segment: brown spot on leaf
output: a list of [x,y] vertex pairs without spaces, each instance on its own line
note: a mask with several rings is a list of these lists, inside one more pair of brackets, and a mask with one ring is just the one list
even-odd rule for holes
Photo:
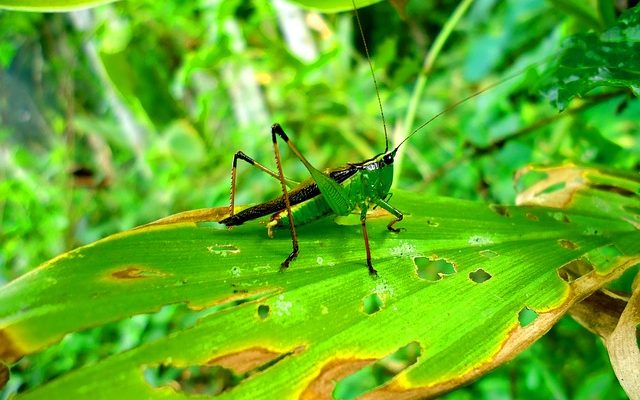
[[561,212],[550,212],[552,213],[548,213],[550,217],[560,222],[566,223],[570,223],[571,221],[567,215],[565,213]]
[[217,365],[234,371],[238,373],[245,373],[261,366],[281,356],[283,354],[258,347],[253,347],[238,352],[227,354],[211,359],[206,362],[207,365]]
[[18,347],[14,340],[10,336],[6,330],[0,330],[0,360],[11,362],[15,361],[22,357],[25,353],[20,349]]
[[527,212],[526,215],[525,215],[528,220],[533,221],[539,221],[539,217],[536,215],[530,212]]
[[526,181],[528,176],[532,176],[541,173],[545,174],[544,178],[538,179],[517,195],[516,200],[516,205],[531,205],[535,206],[539,205],[556,208],[565,208],[569,207],[576,192],[586,186],[583,176],[584,171],[580,168],[573,165],[568,164],[558,167],[544,168],[540,168],[529,166],[524,168],[517,172],[515,180],[519,182]]
[[366,366],[378,360],[375,359],[334,359],[323,366],[319,373],[307,386],[300,396],[301,400],[324,399],[332,398],[332,394],[336,381],[348,376]]
[[163,277],[167,275],[162,272],[146,268],[141,268],[134,266],[129,266],[125,268],[117,270],[111,274],[114,278],[119,279],[137,279],[159,277]]
[[0,389],[1,389],[5,386],[9,379],[10,373],[9,374],[9,369],[4,363],[0,362]]
[[501,216],[506,217],[511,217],[511,213],[508,207],[501,205],[493,204],[489,206],[495,213]]
[[570,240],[564,239],[559,239],[558,242],[559,245],[564,248],[570,250],[574,250],[579,248],[579,246],[574,242]]

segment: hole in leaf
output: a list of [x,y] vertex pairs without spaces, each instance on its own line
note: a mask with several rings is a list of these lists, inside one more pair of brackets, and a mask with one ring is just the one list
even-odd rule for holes
[[594,189],[611,193],[615,193],[625,197],[634,197],[639,196],[631,190],[618,186],[613,185],[601,184],[590,184],[589,186]]
[[541,191],[535,194],[538,196],[542,194],[547,194],[552,193],[556,191],[559,191],[565,188],[566,186],[565,182],[560,182],[548,186]]
[[511,217],[511,213],[508,207],[507,207],[503,205],[492,204],[491,206],[490,204],[490,209],[494,211],[497,214],[504,217]]
[[278,353],[263,348],[255,347],[217,357],[208,361],[202,365],[179,366],[165,363],[155,367],[147,367],[143,369],[144,379],[154,388],[166,386],[172,387],[176,391],[188,394],[197,394],[216,395],[239,384],[246,379],[269,368],[288,357],[304,351],[304,345],[285,353]]
[[566,223],[570,223],[571,222],[569,218],[565,213],[559,212],[553,212],[548,214],[554,219],[560,222]]
[[518,313],[518,317],[519,323],[521,327],[525,327],[529,325],[534,322],[537,318],[538,317],[538,313],[534,311],[527,307],[525,307]]
[[562,266],[557,270],[558,276],[566,282],[573,282],[578,278],[594,270],[593,265],[587,260],[583,258],[572,260]]
[[530,188],[535,184],[544,179],[548,177],[547,173],[535,170],[528,170],[523,173],[518,173],[516,184],[516,188],[518,192],[522,192]]
[[149,367],[144,369],[144,377],[147,383],[155,388],[164,387],[172,387],[175,391],[188,394],[213,395],[217,395],[237,385],[243,379],[230,370],[219,366],[197,365],[179,368],[171,365],[162,364],[157,367]]
[[258,306],[257,311],[259,317],[263,320],[267,318],[270,310],[268,305],[266,305],[262,304]]
[[539,221],[539,217],[536,215],[530,212],[527,212],[525,215],[528,220],[533,221]]
[[340,399],[353,399],[371,391],[389,381],[398,374],[412,365],[416,362],[421,354],[421,350],[420,345],[416,342],[412,342],[388,356],[365,367],[337,382],[333,391],[333,398]]
[[365,297],[363,300],[363,309],[366,314],[370,315],[375,313],[381,310],[384,305],[383,301],[378,295],[374,293]]
[[579,248],[579,246],[574,242],[570,240],[564,239],[559,239],[558,242],[559,245],[564,248],[570,250],[574,250]]
[[480,268],[475,271],[469,273],[469,277],[473,282],[478,283],[482,283],[492,278],[492,274],[487,273],[484,269]]
[[498,256],[498,253],[492,250],[482,250],[479,252],[479,256],[480,255],[487,258],[494,258]]
[[445,259],[438,259],[432,260],[425,257],[415,257],[413,260],[416,268],[416,272],[419,278],[425,280],[435,282],[443,278],[444,276],[456,273],[455,264]]

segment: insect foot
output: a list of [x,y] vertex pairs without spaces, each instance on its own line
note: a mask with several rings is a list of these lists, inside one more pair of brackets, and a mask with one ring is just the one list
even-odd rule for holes
[[392,232],[397,233],[398,233],[402,230],[404,230],[404,228],[394,228],[393,225],[403,220],[403,216],[400,212],[399,215],[397,215],[396,219],[392,221],[387,225],[387,229]]
[[279,271],[282,272],[286,270],[289,266],[290,263],[297,258],[299,251],[297,244],[297,243],[294,246],[293,250],[290,254],[282,263]]
[[372,278],[376,279],[378,278],[378,274],[377,270],[373,267],[370,261],[368,259],[367,265],[369,270],[369,274]]

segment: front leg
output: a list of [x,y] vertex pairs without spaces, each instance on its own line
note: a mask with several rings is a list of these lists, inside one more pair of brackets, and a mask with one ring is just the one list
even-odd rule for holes
[[395,228],[392,226],[403,219],[403,215],[401,211],[395,208],[384,200],[382,199],[377,199],[374,203],[378,206],[389,212],[397,218],[388,223],[387,228],[388,230],[397,233],[402,229]]

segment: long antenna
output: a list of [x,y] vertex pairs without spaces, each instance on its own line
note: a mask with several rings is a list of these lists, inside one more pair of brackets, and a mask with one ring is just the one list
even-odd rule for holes
[[377,98],[381,116],[382,120],[385,138],[385,153],[389,152],[388,151],[389,145],[388,136],[385,117],[384,115],[382,103],[379,92],[378,85],[375,75],[373,65],[369,53],[363,30],[357,9],[355,0],[352,0],[352,2],[360,34],[371,73],[373,80]]
[[522,73],[545,62],[555,55],[552,55],[530,65],[525,68],[484,88],[458,101],[439,112],[416,128],[395,147],[396,150],[412,136],[436,119],[452,110],[461,104],[471,99],[484,93],[489,90],[506,82],[514,78],[522,75]]

